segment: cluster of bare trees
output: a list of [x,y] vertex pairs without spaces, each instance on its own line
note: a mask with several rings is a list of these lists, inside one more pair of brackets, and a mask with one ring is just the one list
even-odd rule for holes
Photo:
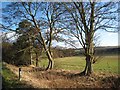
[[[52,69],[54,64],[53,59],[51,48],[52,46],[52,42],[56,40],[57,41],[64,42],[73,46],[76,47],[75,45],[76,41],[72,40],[74,36],[74,39],[75,37],[78,43],[82,46],[84,50],[84,54],[86,58],[86,65],[84,70],[82,73],[85,75],[90,75],[92,72],[92,64],[94,60],[95,62],[94,54],[95,56],[95,49],[94,51],[95,44],[94,40],[95,36],[95,32],[99,30],[113,31],[117,31],[117,4],[113,2],[71,2],[67,3],[63,2],[56,3],[58,2],[12,2],[5,7],[7,8],[3,8],[3,22],[1,26],[2,26],[3,30],[9,31],[7,30],[13,31],[20,34],[18,35],[20,35],[24,33],[29,36],[29,40],[31,44],[32,47],[33,45],[34,44],[30,41],[38,42],[36,43],[43,49],[38,49],[40,50],[44,49],[44,50],[49,61],[47,69],[45,70]],[[23,28],[15,29],[16,27],[20,26],[20,22],[21,22],[25,21],[26,19],[27,23],[23,23],[22,22],[21,27],[23,26]]]

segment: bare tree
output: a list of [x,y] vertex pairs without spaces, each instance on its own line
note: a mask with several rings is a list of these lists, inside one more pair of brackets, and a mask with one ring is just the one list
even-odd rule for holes
[[58,3],[46,2],[45,3],[39,2],[21,2],[19,3],[12,3],[7,6],[8,9],[3,9],[3,12],[5,12],[3,16],[4,26],[2,23],[2,25],[4,29],[14,31],[18,33],[16,30],[14,30],[12,26],[16,27],[20,21],[25,19],[29,21],[33,26],[34,27],[33,32],[35,32],[34,34],[30,35],[33,38],[35,38],[35,40],[38,40],[39,44],[42,45],[48,58],[49,62],[48,67],[47,66],[46,70],[54,68],[53,67],[53,60],[51,51],[52,41],[54,39],[57,37],[57,33],[59,33],[62,29],[62,25],[60,25],[61,20],[60,19],[62,14],[59,8],[60,8]]
[[[78,40],[79,44],[83,47],[84,51],[84,54],[86,58],[86,65],[84,70],[81,74],[85,75],[89,75],[91,74],[93,70],[92,68],[92,64],[95,60],[95,56],[94,58],[95,52],[95,45],[94,41],[95,33],[97,30],[103,30],[111,32],[116,32],[117,30],[117,12],[116,3],[112,2],[75,2],[71,3],[64,3],[64,6],[68,12],[67,18],[68,17],[69,17],[68,24],[68,28],[65,33],[67,34],[65,35],[69,34],[68,37],[72,38],[74,37]],[[71,38],[70,40],[72,42]],[[76,42],[74,41],[73,41],[74,43]],[[74,45],[71,43],[70,43],[70,44]]]
[[[60,4],[58,3],[53,2],[55,3],[46,2],[48,3],[44,3],[43,6],[43,13],[44,17],[42,17],[42,19],[40,20],[42,20],[41,24],[43,25],[41,28],[46,31],[45,34],[46,38],[45,36],[46,40],[46,44],[48,45],[48,50],[50,54],[52,57],[53,59],[53,54],[51,50],[52,45],[52,41],[55,40],[59,39],[58,38],[58,34],[61,33],[64,28],[63,21],[62,23],[63,19],[62,21],[62,16],[64,12],[62,11],[61,10]],[[46,69],[50,68],[49,67],[52,68],[51,65],[52,67],[53,61],[50,61],[48,66]]]

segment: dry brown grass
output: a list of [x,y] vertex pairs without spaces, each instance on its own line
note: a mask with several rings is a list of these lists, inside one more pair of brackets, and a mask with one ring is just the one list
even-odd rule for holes
[[[104,73],[100,72],[102,73],[94,73],[90,76],[81,76],[77,73],[79,73],[79,71],[60,70],[56,70],[42,71],[36,69],[31,67],[22,67],[22,80],[26,81],[27,83],[28,84],[29,84],[36,88],[116,88],[114,87],[118,88],[119,87],[120,89],[120,76],[116,74]],[[18,67],[11,65],[7,64],[7,67],[17,75],[18,75]]]

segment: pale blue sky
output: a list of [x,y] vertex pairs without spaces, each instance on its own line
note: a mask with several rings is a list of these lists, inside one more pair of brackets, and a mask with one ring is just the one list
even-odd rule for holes
[[99,30],[100,35],[100,39],[99,37],[100,42],[100,46],[117,46],[118,44],[118,33],[115,33],[103,31],[100,32]]
[[[98,33],[100,34],[96,34],[101,36],[98,38],[98,42],[96,42],[100,44],[97,46],[118,46],[118,33],[114,33],[102,31],[100,32]],[[61,43],[55,42],[53,43],[56,44],[52,46],[58,45],[59,46],[64,47],[64,46],[68,48],[68,47],[72,47],[69,45],[64,44],[66,43],[59,42]],[[76,46],[77,48],[81,48],[81,47],[77,42]]]
[[[100,46],[118,46],[118,33],[107,32],[102,30],[103,31],[98,31],[97,34],[101,36],[100,37],[98,40],[100,42]],[[62,43],[55,42],[54,44],[62,46],[66,46],[64,45],[66,44]],[[2,3],[2,4],[3,8],[7,3],[3,3],[5,4]],[[67,44],[66,48],[68,46]],[[79,47],[79,46],[78,45],[78,47]]]

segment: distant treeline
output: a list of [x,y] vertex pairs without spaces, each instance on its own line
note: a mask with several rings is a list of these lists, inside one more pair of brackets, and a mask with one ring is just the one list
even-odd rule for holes
[[[78,56],[83,55],[84,51],[85,50],[81,48],[79,49],[75,49],[71,48],[67,49],[63,48],[65,49],[56,48],[53,48],[53,56],[56,58],[68,57],[73,56]],[[98,55],[118,55],[120,50],[120,48],[116,46],[112,47],[114,46],[108,46],[110,47],[105,46],[107,47],[96,47],[95,50],[95,54]]]
[[[118,55],[120,50],[120,47],[116,46],[106,46],[104,47],[96,47],[95,50],[95,54],[98,55]],[[78,55],[82,55],[84,51],[83,50],[81,47],[79,52],[79,48],[78,50],[76,48],[76,52],[77,50],[78,52]]]
[[[24,65],[22,64],[27,65],[31,64],[30,63],[30,55],[29,50],[19,52],[19,48],[21,47],[23,48],[27,46],[17,46],[16,44],[12,44],[8,42],[3,42],[2,45],[2,60],[8,63],[11,63],[17,65]],[[54,47],[53,49],[52,47],[52,57],[55,58],[71,57],[72,56],[79,56],[83,55],[84,52],[82,48],[78,49],[69,48],[69,49],[62,48],[58,47]],[[95,50],[97,55],[117,55],[119,53],[120,49],[119,47],[96,47]],[[45,54],[44,50],[41,55],[40,53],[38,57],[41,58],[46,58]],[[33,56],[35,56],[35,54],[33,51]],[[38,51],[39,53],[39,50]]]

